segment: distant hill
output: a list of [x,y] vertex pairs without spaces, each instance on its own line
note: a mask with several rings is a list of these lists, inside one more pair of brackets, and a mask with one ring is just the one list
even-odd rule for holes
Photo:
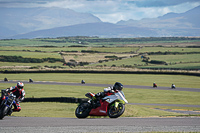
[[173,28],[177,29],[186,28],[186,29],[193,28],[200,28],[200,6],[197,7],[192,9],[184,13],[179,13],[181,14],[175,13],[169,13],[164,15],[157,18],[148,18],[140,20],[133,20],[131,19],[127,21],[120,21],[116,24],[120,25],[124,25],[140,27],[158,28],[165,28],[163,29],[169,28]]
[[[157,18],[148,18],[140,20],[136,20],[120,21],[115,24],[102,22],[99,18],[87,13],[78,13],[74,11],[69,9],[51,8],[45,8],[19,9],[12,9],[0,8],[0,19],[3,21],[0,21],[1,28],[0,33],[0,38],[14,39],[29,38],[44,38],[48,37],[55,38],[53,37],[74,36],[87,36],[112,37],[120,37],[118,38],[127,37],[160,37],[183,36],[200,36],[200,6],[199,6],[184,13],[169,13],[164,15]],[[20,16],[25,9],[26,13]],[[8,12],[5,11],[8,10]]]
[[0,10],[0,24],[1,28],[0,33],[0,38],[3,38],[12,35],[20,34],[38,30],[47,29],[64,26],[87,23],[100,22],[101,22],[101,20],[93,15],[88,13],[79,13],[72,10],[71,9],[59,8],[53,7],[55,8],[5,8],[1,7]]
[[197,7],[192,9],[184,13],[169,13],[164,15],[157,18],[153,18],[149,19],[148,18],[140,20],[136,20],[120,21],[116,24],[118,25],[122,25],[138,27],[144,27],[153,29],[157,31],[157,35],[158,34],[161,36],[200,36],[200,6]]
[[146,28],[141,28],[126,26],[109,23],[99,22],[101,23],[93,23],[81,24],[70,26],[60,27],[51,29],[43,30],[36,31],[25,34],[22,34],[11,37],[15,39],[26,38],[38,38],[55,37],[74,36],[91,36],[110,37],[141,37],[151,35],[155,33],[150,29]]

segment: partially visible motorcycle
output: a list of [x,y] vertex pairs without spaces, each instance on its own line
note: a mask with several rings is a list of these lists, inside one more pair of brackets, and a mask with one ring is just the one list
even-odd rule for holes
[[85,94],[85,96],[89,98],[89,100],[80,104],[76,109],[75,112],[76,117],[79,118],[85,118],[89,116],[108,116],[111,118],[117,118],[121,116],[124,113],[125,109],[125,103],[128,103],[128,101],[126,100],[123,92],[118,90],[118,91],[113,92],[111,93],[107,93],[105,97],[101,98],[98,104],[94,102],[93,98],[95,97],[95,94],[90,92]]
[[11,115],[12,113],[12,106],[15,102],[16,96],[11,93],[10,95],[6,90],[1,90],[2,96],[3,99],[1,99],[0,108],[0,119],[2,119],[7,115]]

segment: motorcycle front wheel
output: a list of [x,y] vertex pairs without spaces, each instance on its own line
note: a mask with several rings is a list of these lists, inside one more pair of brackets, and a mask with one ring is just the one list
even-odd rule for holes
[[108,116],[111,118],[118,118],[119,117],[124,113],[125,109],[125,105],[121,103],[120,102],[117,108],[115,106],[111,105],[108,110]]
[[9,107],[5,106],[1,108],[0,113],[0,119],[3,119],[5,115],[6,115],[8,111],[8,108]]
[[87,102],[83,102],[85,103],[82,103],[76,108],[75,113],[76,117],[79,118],[86,118],[89,114],[91,110],[89,107],[90,107],[90,104]]

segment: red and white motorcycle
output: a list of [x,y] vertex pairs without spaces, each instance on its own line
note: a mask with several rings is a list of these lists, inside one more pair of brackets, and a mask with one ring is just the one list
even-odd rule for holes
[[118,90],[119,91],[111,92],[113,93],[109,92],[105,94],[107,95],[101,99],[100,99],[98,107],[95,105],[94,100],[95,94],[90,92],[85,94],[86,97],[91,98],[86,102],[84,102],[79,105],[76,109],[75,114],[77,118],[85,118],[89,116],[108,116],[111,118],[117,118],[121,116],[124,113],[125,109],[125,103],[128,103],[128,101],[126,100],[123,92]]

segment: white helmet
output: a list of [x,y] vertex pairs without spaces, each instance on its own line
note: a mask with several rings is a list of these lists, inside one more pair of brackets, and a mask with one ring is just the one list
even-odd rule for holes
[[19,89],[23,89],[24,85],[22,82],[18,82],[17,85],[17,86]]

